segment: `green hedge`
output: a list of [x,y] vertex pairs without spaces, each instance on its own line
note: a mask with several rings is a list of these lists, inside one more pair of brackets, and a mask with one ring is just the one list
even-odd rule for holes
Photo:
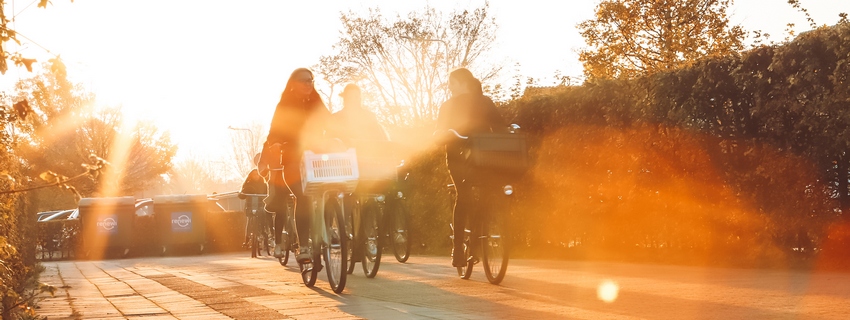
[[629,81],[610,80],[537,91],[507,105],[504,111],[530,135],[535,164],[520,194],[523,218],[513,225],[530,254],[660,261],[687,261],[695,263],[786,266],[791,265],[842,265],[835,250],[849,247],[841,225],[850,201],[850,158],[846,157],[850,139],[850,25],[844,24],[813,30],[782,46],[759,47],[737,56],[700,61],[689,68]]

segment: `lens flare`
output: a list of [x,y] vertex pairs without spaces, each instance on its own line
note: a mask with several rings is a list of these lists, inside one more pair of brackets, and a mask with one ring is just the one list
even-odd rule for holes
[[618,284],[610,280],[604,280],[599,286],[597,290],[597,297],[601,300],[607,303],[611,303],[615,301],[618,296],[619,288]]

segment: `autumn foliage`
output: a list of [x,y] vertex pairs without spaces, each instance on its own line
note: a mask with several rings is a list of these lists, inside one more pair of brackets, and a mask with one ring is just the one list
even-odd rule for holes
[[559,87],[528,94],[505,109],[534,141],[535,167],[523,183],[517,207],[516,231],[522,251],[530,254],[756,266],[843,265],[835,260],[849,255],[835,253],[850,246],[844,213],[850,204],[850,163],[846,151],[850,142],[847,77],[850,73],[850,24],[844,23],[807,32],[786,45],[759,47],[742,54],[702,59],[690,67],[632,79],[590,81],[580,87]]

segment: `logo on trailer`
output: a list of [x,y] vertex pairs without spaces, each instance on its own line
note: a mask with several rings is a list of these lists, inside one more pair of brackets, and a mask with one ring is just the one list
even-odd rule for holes
[[117,220],[115,215],[99,217],[96,223],[97,227],[99,233],[107,233],[111,234],[117,232]]
[[172,212],[172,218],[171,223],[173,232],[190,232],[192,229],[192,212]]

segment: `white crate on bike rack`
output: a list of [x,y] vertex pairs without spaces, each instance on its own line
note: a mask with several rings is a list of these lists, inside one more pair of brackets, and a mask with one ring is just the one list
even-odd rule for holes
[[354,149],[349,149],[345,152],[329,153],[315,153],[311,151],[305,151],[303,159],[301,171],[302,177],[302,186],[305,194],[320,194],[325,187],[334,186],[340,187],[342,191],[349,193],[353,192],[356,188],[358,183],[359,175],[357,156]]

